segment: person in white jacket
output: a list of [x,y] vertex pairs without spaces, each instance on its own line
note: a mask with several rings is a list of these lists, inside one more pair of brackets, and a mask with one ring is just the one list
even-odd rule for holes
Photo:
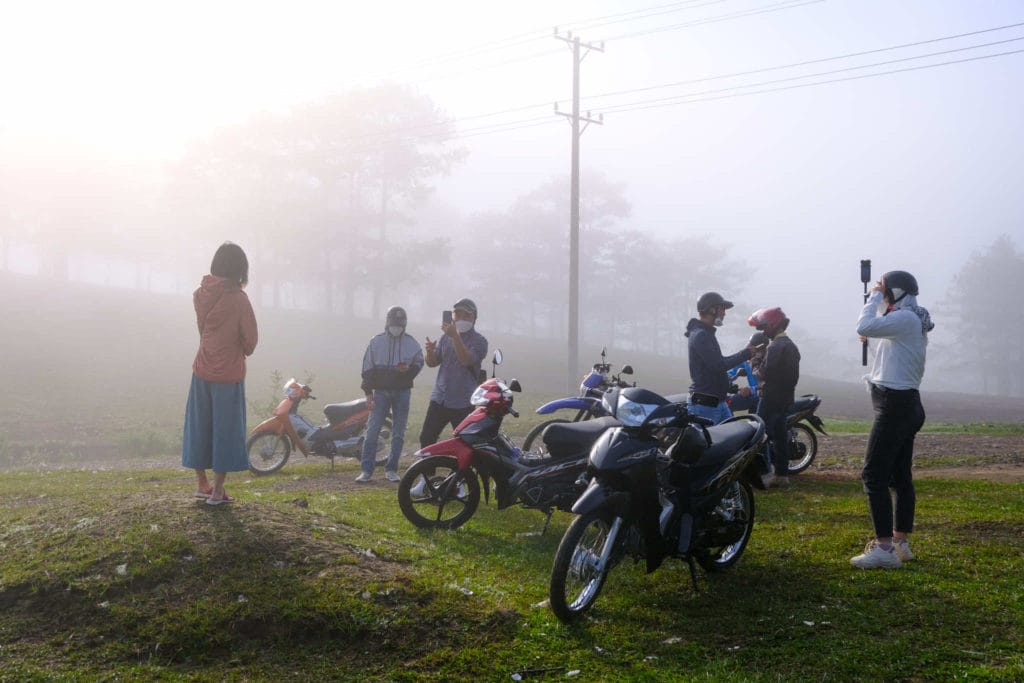
[[875,535],[861,554],[851,558],[851,565],[860,568],[897,568],[913,558],[908,539],[914,524],[915,492],[911,470],[915,435],[926,421],[919,390],[925,367],[928,334],[934,327],[927,310],[917,305],[918,285],[914,276],[905,271],[889,271],[875,285],[858,319],[857,332],[862,338],[877,338],[878,342],[871,371],[867,376],[875,417],[868,440],[862,478]]

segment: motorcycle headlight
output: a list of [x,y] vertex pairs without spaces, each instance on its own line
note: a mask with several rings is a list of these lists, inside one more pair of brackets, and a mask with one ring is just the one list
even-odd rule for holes
[[616,410],[616,418],[627,426],[637,427],[643,424],[647,417],[658,407],[658,405],[638,403],[630,400],[624,395],[620,393],[618,404]]

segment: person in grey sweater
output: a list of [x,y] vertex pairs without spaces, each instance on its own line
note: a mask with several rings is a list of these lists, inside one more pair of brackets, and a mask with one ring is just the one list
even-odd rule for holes
[[408,419],[413,381],[424,365],[423,351],[415,337],[406,334],[407,315],[403,307],[393,306],[387,311],[385,331],[371,338],[364,355],[362,373],[362,385],[371,411],[361,457],[361,473],[355,480],[361,483],[370,482],[374,469],[379,433],[389,412],[392,417],[391,451],[385,465],[385,478],[390,481],[400,481],[397,470],[404,443],[404,437]]

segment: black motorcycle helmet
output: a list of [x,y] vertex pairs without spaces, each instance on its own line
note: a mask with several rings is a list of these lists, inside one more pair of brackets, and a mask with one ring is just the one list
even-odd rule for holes
[[386,328],[393,325],[402,327],[403,331],[407,325],[407,315],[405,309],[399,306],[391,306],[386,313]]
[[918,284],[915,277],[907,271],[896,270],[898,271],[890,271],[884,274],[881,279],[885,289],[885,296],[888,301],[893,304],[897,303],[901,300],[908,294],[918,296]]
[[668,449],[667,454],[673,461],[686,464],[696,464],[709,446],[708,434],[704,429],[691,424],[684,428],[675,442]]

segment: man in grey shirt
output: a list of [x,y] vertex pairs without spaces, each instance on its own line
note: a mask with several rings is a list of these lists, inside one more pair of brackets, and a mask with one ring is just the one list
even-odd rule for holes
[[442,325],[442,337],[436,341],[426,338],[425,364],[429,367],[440,367],[420,435],[421,448],[436,443],[445,425],[450,424],[454,429],[472,410],[470,397],[481,381],[481,364],[488,351],[488,340],[474,329],[477,318],[477,307],[472,300],[464,298],[453,304],[453,321]]

